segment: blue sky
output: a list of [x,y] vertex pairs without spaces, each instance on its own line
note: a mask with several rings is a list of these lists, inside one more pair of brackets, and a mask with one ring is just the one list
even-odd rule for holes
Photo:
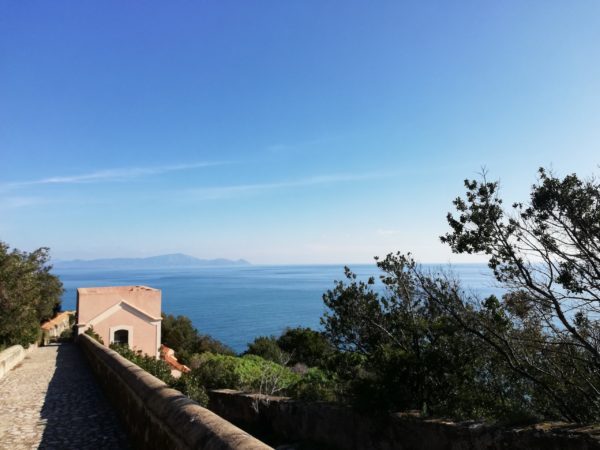
[[501,179],[507,200],[524,200],[541,164],[559,173],[599,174],[600,154],[600,1],[417,2],[315,1],[90,2],[0,2],[0,239],[25,250],[48,245],[59,259],[150,255],[180,251],[200,257],[245,258],[255,263],[359,263],[395,250],[412,251],[422,262],[471,261],[453,256],[437,237],[448,229],[444,220],[453,198],[462,193],[462,181],[487,166],[491,178]]

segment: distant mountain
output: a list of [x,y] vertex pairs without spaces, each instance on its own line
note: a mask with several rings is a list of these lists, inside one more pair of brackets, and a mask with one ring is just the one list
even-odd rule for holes
[[191,267],[239,266],[250,265],[248,261],[242,259],[234,260],[225,259],[221,258],[217,259],[201,259],[185,254],[178,253],[142,258],[112,258],[88,260],[72,260],[64,261],[58,260],[53,262],[54,268],[89,268],[118,269],[133,268],[137,269],[154,268]]

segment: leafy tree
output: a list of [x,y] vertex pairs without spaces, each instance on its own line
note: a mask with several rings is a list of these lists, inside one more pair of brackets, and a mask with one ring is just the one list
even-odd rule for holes
[[6,346],[18,344],[26,346],[34,342],[39,338],[40,330],[40,323],[53,317],[60,309],[60,299],[63,292],[62,284],[58,278],[50,273],[51,267],[48,263],[50,258],[48,248],[40,248],[30,253],[20,251],[15,249],[11,250],[7,244],[0,241],[0,345]]
[[278,344],[278,340],[273,336],[258,336],[252,343],[248,344],[248,348],[245,353],[248,355],[256,355],[260,357],[280,364],[289,361],[289,356],[283,352]]
[[174,350],[179,360],[184,364],[189,364],[193,354],[198,353],[210,352],[231,355],[236,354],[229,347],[217,340],[207,335],[200,334],[188,317],[182,315],[176,316],[162,313],[162,343]]
[[[389,410],[416,409],[433,414],[448,414],[458,417],[491,417],[498,408],[498,398],[519,398],[503,386],[503,370],[494,359],[489,358],[480,341],[461,326],[440,304],[441,300],[462,302],[460,286],[457,281],[443,277],[435,278],[424,276],[410,256],[391,254],[376,263],[382,271],[380,278],[381,286],[376,286],[374,277],[363,282],[346,267],[346,282],[341,281],[323,297],[328,310],[322,320],[326,336],[344,357],[346,364],[336,373],[346,385],[347,394],[352,402],[359,407]],[[515,410],[507,399],[506,409]]]
[[324,367],[333,353],[334,349],[323,333],[304,327],[298,327],[296,328],[287,328],[284,332],[277,340],[277,344],[281,350],[290,355],[290,364],[302,363],[312,367]]
[[162,330],[161,335],[162,343],[175,350],[177,357],[183,361],[187,359],[194,349],[198,334],[197,330],[193,326],[191,321],[188,317],[180,315],[176,317],[173,315],[162,313]]
[[566,419],[579,421],[596,420],[600,417],[600,324],[597,317],[600,312],[600,185],[595,179],[583,180],[573,173],[561,179],[540,168],[538,182],[532,186],[529,202],[515,203],[507,209],[499,195],[499,182],[488,182],[484,173],[481,180],[465,180],[466,196],[455,199],[456,215],[448,213],[448,221],[452,231],[441,238],[455,253],[480,253],[486,255],[496,278],[509,293],[495,306],[496,314],[512,325],[504,329],[490,327],[490,317],[467,317],[462,322],[506,360],[512,369],[545,393],[550,405]]
[[326,401],[333,402],[338,399],[339,384],[335,376],[321,369],[313,367],[307,370],[302,376],[294,385],[290,387],[290,393],[293,397],[309,401]]

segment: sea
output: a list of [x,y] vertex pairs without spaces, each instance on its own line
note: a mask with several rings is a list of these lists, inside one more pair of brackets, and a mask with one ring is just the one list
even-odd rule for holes
[[[280,335],[286,328],[299,326],[321,329],[320,319],[326,310],[322,298],[326,291],[334,288],[335,280],[344,280],[344,267],[340,265],[306,265],[272,266],[249,265],[224,267],[109,270],[103,269],[55,269],[53,273],[59,276],[65,288],[62,303],[63,310],[74,310],[76,306],[76,289],[80,287],[95,287],[121,285],[145,285],[162,290],[162,312],[169,314],[188,316],[199,332],[210,335],[226,344],[238,352],[243,352],[249,343],[259,336]],[[495,283],[490,271],[485,264],[456,264],[451,266],[423,265],[424,270],[451,272],[460,279],[464,289],[482,297],[492,294],[501,295],[502,291]],[[350,265],[359,279],[366,280],[371,276],[378,277],[381,273],[375,265]],[[379,285],[376,289],[384,289]]]

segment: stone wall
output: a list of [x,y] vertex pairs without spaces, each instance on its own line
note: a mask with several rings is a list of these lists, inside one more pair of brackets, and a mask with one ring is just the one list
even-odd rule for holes
[[18,364],[25,358],[26,354],[26,350],[20,345],[16,345],[8,348],[1,352],[0,353],[0,379],[8,372]]
[[349,450],[367,449],[378,450],[477,450],[481,449],[492,450],[508,449],[523,450],[583,450],[600,449],[600,428],[571,426],[564,424],[542,424],[520,428],[502,428],[476,423],[457,423],[443,420],[423,419],[414,414],[395,414],[378,417],[361,415],[348,408],[321,402],[302,402],[279,397],[267,397],[227,390],[210,391],[209,409],[240,426],[266,436],[278,444],[291,444],[300,442],[330,449]]
[[266,450],[271,448],[225,420],[194,402],[176,390],[169,388],[166,384],[108,348],[83,333],[77,339],[103,389],[120,415],[136,447],[146,449],[164,449],[249,450]]

